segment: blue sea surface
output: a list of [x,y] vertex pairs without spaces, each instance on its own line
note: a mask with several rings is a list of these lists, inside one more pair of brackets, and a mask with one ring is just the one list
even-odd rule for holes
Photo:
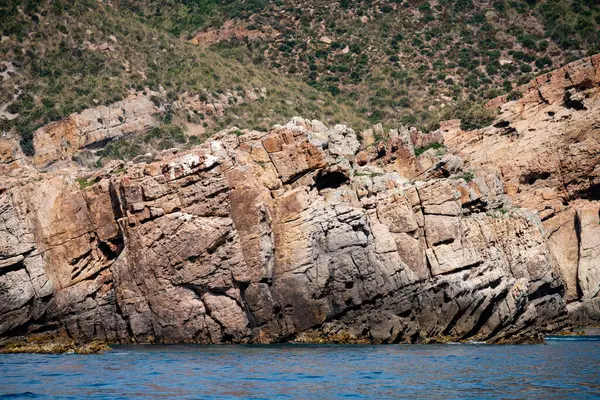
[[185,399],[260,398],[322,399],[345,398],[395,399],[400,398],[455,399],[476,398],[528,399],[569,398],[600,398],[600,342],[557,341],[544,345],[504,346],[472,345],[404,345],[370,346],[304,345],[202,346],[187,345],[159,346],[115,346],[114,350],[101,355],[0,355],[0,398],[136,399],[140,398],[181,398]]

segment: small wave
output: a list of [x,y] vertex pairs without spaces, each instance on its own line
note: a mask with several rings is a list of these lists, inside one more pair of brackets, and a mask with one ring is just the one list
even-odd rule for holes
[[545,336],[546,341],[600,341],[600,335],[589,336],[581,335],[582,336],[577,335],[573,335],[571,336],[567,335],[563,336],[556,335]]
[[451,345],[487,345],[488,343],[484,341],[467,341],[465,342],[449,342],[446,344]]
[[45,397],[42,395],[27,391],[28,392],[16,393],[4,394],[0,395],[0,399],[19,398],[38,398]]

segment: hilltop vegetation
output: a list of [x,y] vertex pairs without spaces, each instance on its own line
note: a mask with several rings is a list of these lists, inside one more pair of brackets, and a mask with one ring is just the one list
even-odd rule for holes
[[600,3],[592,0],[498,0],[492,1],[450,0],[428,1],[421,0],[363,1],[343,0],[336,2],[282,0],[264,5],[260,13],[236,15],[237,23],[249,30],[264,30],[275,29],[281,34],[273,38],[249,40],[235,36],[211,45],[227,54],[245,55],[255,63],[277,69],[283,73],[300,76],[313,87],[326,91],[355,105],[374,122],[383,120],[389,123],[420,124],[425,128],[447,113],[444,109],[461,100],[480,102],[511,91],[514,86],[525,83],[535,76],[578,58],[600,51]]
[[[32,155],[31,134],[39,126],[97,104],[110,104],[137,90],[165,88],[164,103],[172,102],[182,93],[220,92],[256,86],[267,88],[267,100],[228,109],[223,119],[203,123],[210,131],[230,126],[265,128],[294,114],[349,124],[360,129],[372,123],[415,125],[424,130],[434,129],[441,118],[462,117],[465,128],[476,128],[489,122],[494,116],[480,108],[485,100],[511,91],[534,76],[578,58],[600,51],[600,4],[593,0],[388,0],[342,0],[334,2],[315,0],[226,0],[169,0],[57,1],[7,0],[0,5],[2,90],[0,97],[0,120],[3,131],[18,132],[24,152]],[[180,124],[187,119],[183,113],[166,122]]]
[[[364,125],[366,121],[347,107],[341,106],[329,95],[312,88],[297,79],[289,78],[253,65],[243,65],[237,61],[223,57],[214,51],[189,44],[162,30],[140,21],[140,17],[126,8],[120,8],[115,4],[104,4],[94,0],[70,1],[24,1],[10,0],[0,5],[0,19],[2,38],[0,45],[0,67],[3,74],[0,95],[1,128],[5,132],[16,132],[21,138],[21,146],[26,154],[33,154],[32,137],[34,129],[89,107],[113,103],[124,98],[129,93],[148,89],[156,91],[163,87],[165,95],[159,101],[167,105],[183,93],[222,93],[228,90],[264,87],[268,94],[265,100],[229,108],[222,120],[205,122],[210,132],[234,124],[242,128],[268,128],[273,124],[285,121],[294,115],[306,115],[313,118]],[[187,115],[168,115],[168,123],[184,123]]]

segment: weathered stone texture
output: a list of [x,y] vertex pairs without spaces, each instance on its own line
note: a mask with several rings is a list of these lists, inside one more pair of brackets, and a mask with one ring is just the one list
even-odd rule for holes
[[[13,185],[2,194],[2,263],[9,272],[0,274],[6,300],[0,319],[3,334],[31,332],[41,329],[87,339],[98,337],[116,341],[159,342],[270,342],[293,339],[301,333],[313,338],[343,334],[375,342],[415,342],[440,337],[520,340],[561,323],[564,318],[563,282],[545,241],[545,232],[533,212],[518,209],[502,210],[509,205],[502,182],[491,172],[468,182],[457,176],[410,183],[398,170],[408,166],[422,172],[409,139],[383,153],[361,148],[353,131],[341,125],[329,129],[319,122],[296,119],[267,133],[252,132],[242,136],[218,134],[202,146],[183,154],[167,155],[153,164],[131,164],[125,174],[98,173],[96,185],[81,190],[66,175],[35,176],[30,183]],[[358,161],[361,150],[373,161],[361,166]]]
[[455,129],[444,133],[445,142],[465,160],[465,167],[480,171],[500,171],[508,195],[517,206],[536,211],[542,221],[548,237],[547,241],[550,251],[556,259],[567,287],[565,299],[569,304],[570,318],[577,323],[597,324],[599,320],[592,317],[597,314],[598,281],[600,274],[599,243],[600,157],[600,126],[598,120],[600,105],[600,54],[576,62],[537,78],[529,84],[518,89],[525,94],[521,100],[506,103],[506,99],[498,99],[491,105],[500,107],[500,114],[492,126],[477,131],[465,132]]
[[147,96],[139,94],[107,106],[100,106],[84,110],[80,113],[74,114],[60,121],[49,124],[39,129],[34,132],[34,145],[36,152],[32,162],[38,167],[44,167],[58,160],[70,159],[71,155],[80,150],[86,148],[101,147],[110,140],[130,134],[144,132],[158,125],[158,120],[153,117],[160,111]]
[[[449,121],[428,135],[402,127],[385,132],[380,124],[362,133],[361,144],[352,128],[296,118],[267,132],[246,132],[242,136],[221,133],[187,152],[164,151],[156,161],[109,165],[92,175],[93,185],[83,189],[74,181],[83,172],[72,167],[41,173],[8,150],[2,153],[0,192],[0,336],[42,332],[82,339],[98,338],[118,342],[264,343],[291,340],[353,340],[379,343],[469,339],[518,342],[575,324],[591,325],[600,323],[600,197],[599,60],[597,55],[536,80],[521,101],[504,104],[493,126],[470,132],[460,131],[460,121]],[[119,118],[95,118],[113,111],[97,108],[36,132],[36,144],[45,143],[35,161],[38,166],[69,155],[71,150],[99,143],[129,129]],[[125,111],[126,116],[138,116],[132,130],[143,130],[155,123],[144,98],[139,112]],[[448,147],[415,152],[415,148],[443,142]]]

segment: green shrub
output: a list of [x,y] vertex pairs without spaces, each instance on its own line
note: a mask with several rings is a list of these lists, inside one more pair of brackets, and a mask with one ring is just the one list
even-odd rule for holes
[[410,126],[414,126],[417,122],[417,118],[413,114],[409,114],[401,117],[400,121],[402,125]]
[[425,152],[430,149],[442,149],[446,147],[441,143],[437,142],[433,142],[425,146],[419,147],[415,147],[414,152],[415,150],[415,156],[417,156],[417,157],[421,155]]
[[450,108],[444,113],[444,119],[461,119],[461,128],[468,131],[482,128],[490,124],[495,118],[497,111],[487,109],[479,104],[469,101],[463,101]]
[[543,57],[536,59],[535,64],[537,68],[542,69],[548,66],[552,66],[552,61],[550,58],[546,57]]
[[399,107],[408,108],[412,105],[411,104],[410,98],[406,97],[403,97],[399,99],[398,104]]
[[520,71],[524,73],[528,73],[532,71],[532,67],[528,64],[521,64],[520,67]]
[[80,177],[81,178],[77,178],[76,181],[79,185],[80,189],[84,189],[93,185],[96,182],[93,180],[88,180],[84,178]]
[[474,172],[470,170],[459,175],[459,177],[463,179],[467,182],[471,182],[476,176]]
[[147,143],[155,139],[171,140],[175,143],[186,143],[186,137],[181,126],[175,125],[161,125],[161,126],[154,128],[148,133],[144,135],[142,140]]
[[507,99],[507,100],[512,101],[518,100],[522,98],[523,96],[523,94],[519,91],[512,91],[508,94]]

